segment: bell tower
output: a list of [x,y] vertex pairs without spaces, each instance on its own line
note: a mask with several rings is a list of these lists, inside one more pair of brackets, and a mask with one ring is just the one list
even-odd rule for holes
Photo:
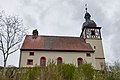
[[82,30],[80,37],[80,38],[84,38],[88,44],[89,42],[95,52],[94,53],[95,57],[95,61],[96,65],[95,64],[95,69],[99,70],[103,70],[105,66],[105,61],[103,49],[102,42],[101,31],[101,27],[97,27],[97,24],[92,20],[91,19],[91,15],[88,13],[87,8],[88,7],[85,8],[86,12],[84,18],[85,18],[85,22],[83,23]]

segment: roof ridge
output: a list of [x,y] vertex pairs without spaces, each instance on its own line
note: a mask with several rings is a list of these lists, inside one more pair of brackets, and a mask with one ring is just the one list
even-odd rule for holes
[[[43,37],[57,37],[70,38],[79,38],[81,37],[73,36],[65,36],[57,35],[59,36],[55,35],[38,35],[39,38],[40,36]],[[31,35],[25,35],[28,36],[33,36]],[[81,39],[83,39],[82,37]]]

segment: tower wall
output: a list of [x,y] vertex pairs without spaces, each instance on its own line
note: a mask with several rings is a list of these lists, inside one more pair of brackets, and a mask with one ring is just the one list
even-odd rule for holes
[[86,39],[86,42],[91,44],[91,45],[93,49],[94,50],[95,50],[94,54],[95,52],[95,60],[96,66],[94,67],[98,70],[103,70],[105,66],[105,61],[103,49],[102,40],[100,39]]

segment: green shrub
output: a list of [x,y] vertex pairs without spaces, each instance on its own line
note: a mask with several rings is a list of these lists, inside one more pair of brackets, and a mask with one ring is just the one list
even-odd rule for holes
[[58,65],[59,69],[59,71],[61,74],[63,76],[64,80],[73,80],[74,73],[76,68],[73,64],[61,64],[63,65]]
[[57,63],[52,60],[51,59],[46,67],[42,67],[38,66],[30,68],[14,68],[14,71],[13,68],[8,68],[7,72],[9,73],[13,73],[13,71],[15,72],[15,76],[13,77],[12,78],[7,75],[5,76],[7,77],[3,77],[2,71],[3,71],[1,68],[0,72],[1,70],[0,75],[0,80],[120,80],[120,64],[116,63],[112,66],[107,66],[110,68],[103,71],[94,70],[94,68],[89,64],[82,64],[78,67],[77,67],[72,64],[63,64],[57,65],[55,64]]

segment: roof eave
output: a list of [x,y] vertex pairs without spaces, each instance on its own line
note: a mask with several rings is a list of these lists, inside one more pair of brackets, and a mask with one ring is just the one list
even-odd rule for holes
[[49,49],[21,49],[21,51],[53,51],[66,52],[93,52],[94,53],[96,51],[92,50],[59,50],[55,49],[57,50]]

